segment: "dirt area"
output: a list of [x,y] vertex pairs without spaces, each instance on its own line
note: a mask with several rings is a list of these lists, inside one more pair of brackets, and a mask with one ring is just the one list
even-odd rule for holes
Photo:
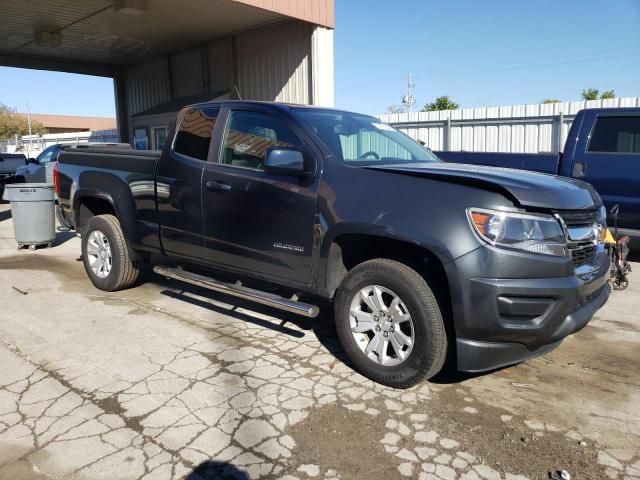
[[397,478],[485,480],[545,479],[552,470],[567,469],[574,479],[640,480],[640,282],[632,275],[629,290],[613,293],[609,302],[586,328],[565,340],[555,351],[526,363],[482,375],[467,376],[451,372],[406,391],[393,390],[374,384],[354,372],[344,360],[328,311],[316,320],[303,319],[150,276],[144,285],[112,295],[92,288],[79,259],[79,238],[62,231],[53,249],[16,252],[7,205],[0,204],[0,478],[23,479],[66,478],[79,480],[264,478],[283,479],[382,479]]

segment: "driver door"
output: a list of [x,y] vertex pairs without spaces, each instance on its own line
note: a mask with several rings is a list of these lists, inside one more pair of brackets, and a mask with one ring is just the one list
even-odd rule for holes
[[217,160],[205,166],[202,180],[204,231],[207,260],[224,268],[256,276],[283,280],[287,283],[310,285],[312,280],[313,239],[318,176],[312,175],[306,178],[268,173],[263,170],[265,155],[269,148],[293,148],[302,152],[306,162],[315,162],[313,152],[295,125],[286,118],[266,109],[233,108],[229,111]]
[[44,150],[37,158],[37,165],[29,164],[29,178],[25,178],[25,181],[31,183],[43,183],[47,182],[51,183],[53,179],[53,164],[52,160],[55,160],[56,154],[58,151],[58,146],[54,145]]

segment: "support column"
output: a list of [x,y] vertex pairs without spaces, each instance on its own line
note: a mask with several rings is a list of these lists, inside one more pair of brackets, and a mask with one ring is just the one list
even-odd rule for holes
[[311,41],[312,46],[311,51],[311,80],[310,84],[311,88],[310,103],[317,106],[330,107],[334,107],[334,52],[333,29],[316,26],[312,34]]
[[113,77],[114,89],[114,94],[116,109],[117,126],[121,142],[126,143],[131,143],[129,128],[129,120],[127,104],[127,93],[126,84],[122,70],[118,70]]

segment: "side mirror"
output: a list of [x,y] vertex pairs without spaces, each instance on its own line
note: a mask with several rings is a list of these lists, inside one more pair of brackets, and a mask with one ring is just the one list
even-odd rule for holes
[[279,149],[275,148],[267,151],[264,166],[264,171],[267,172],[282,175],[287,175],[301,177],[306,175],[307,173],[304,168],[304,157],[300,151],[291,149]]
[[35,158],[28,158],[27,162],[25,163],[30,164],[35,164],[35,165],[39,164],[38,160]]

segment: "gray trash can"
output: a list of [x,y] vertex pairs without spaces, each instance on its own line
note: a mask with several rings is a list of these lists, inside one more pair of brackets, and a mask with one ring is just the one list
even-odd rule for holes
[[18,244],[18,248],[26,246],[33,248],[37,245],[46,244],[50,247],[56,236],[55,227],[55,196],[52,184],[42,183],[25,183],[21,184],[7,184],[2,199],[10,201],[14,228],[14,237]]

